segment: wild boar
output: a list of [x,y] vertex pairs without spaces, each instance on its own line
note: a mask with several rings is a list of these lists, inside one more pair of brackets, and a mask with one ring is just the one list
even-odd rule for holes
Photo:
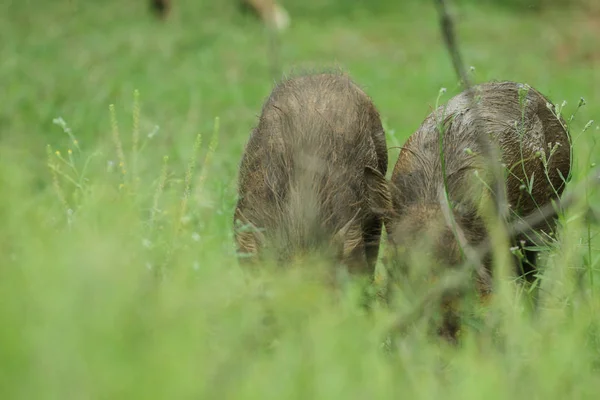
[[293,77],[283,81],[276,86],[263,106],[261,116],[246,145],[239,172],[238,191],[239,198],[234,215],[234,223],[240,223],[247,229],[236,229],[235,235],[240,261],[271,258],[283,265],[309,254],[318,254],[346,265],[350,273],[373,274],[378,253],[385,210],[390,210],[391,200],[385,175],[387,170],[387,149],[385,136],[379,114],[370,98],[345,74],[325,73]]
[[[557,116],[554,107],[546,97],[531,87],[511,82],[490,82],[472,87],[472,97],[465,90],[430,114],[402,148],[392,174],[391,187],[394,214],[388,228],[391,254],[397,268],[405,267],[408,259],[401,249],[414,249],[420,241],[429,243],[429,251],[418,256],[428,255],[442,267],[454,267],[463,261],[463,256],[454,232],[442,207],[449,207],[440,201],[444,192],[443,168],[445,172],[448,197],[456,223],[468,244],[476,245],[488,237],[482,209],[483,202],[490,199],[491,165],[481,135],[487,135],[498,148],[502,163],[506,171],[504,180],[509,221],[529,214],[562,194],[571,169],[571,144],[564,120]],[[555,228],[555,219],[549,218],[545,223],[531,228],[531,232],[512,239],[513,244],[528,246]],[[516,272],[532,282],[536,269],[536,252],[523,248],[524,257],[515,260]],[[489,281],[479,279],[477,284],[482,295],[490,291]],[[490,257],[484,260],[486,276],[490,276]],[[443,163],[440,154],[440,127],[443,134]]]

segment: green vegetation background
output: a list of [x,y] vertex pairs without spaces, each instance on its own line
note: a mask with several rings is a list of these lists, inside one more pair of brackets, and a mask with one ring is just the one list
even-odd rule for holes
[[[465,328],[463,344],[456,349],[430,339],[421,320],[388,351],[382,344],[392,321],[412,308],[418,299],[408,299],[393,313],[377,308],[367,316],[358,305],[358,288],[336,300],[306,272],[266,272],[248,281],[235,262],[231,228],[238,164],[248,135],[273,84],[268,35],[252,15],[242,12],[235,1],[175,1],[171,18],[161,23],[148,12],[146,1],[2,1],[0,12],[0,399],[168,398],[325,398],[596,398],[600,390],[600,328],[598,324],[597,223],[576,207],[562,218],[563,230],[545,261],[545,300],[538,316],[529,315],[519,288],[508,283],[482,315],[483,323]],[[443,100],[460,91],[439,31],[432,1],[283,1],[292,18],[291,28],[280,36],[279,60],[281,71],[341,67],[362,85],[375,102],[386,123],[391,168],[401,145],[432,109],[441,86],[449,89]],[[568,101],[563,113],[568,119],[583,96],[586,101],[572,124],[575,149],[573,184],[580,180],[597,160],[598,123],[586,124],[600,117],[600,14],[541,0],[527,3],[462,1],[455,5],[460,44],[475,81],[512,80],[528,83],[559,104]],[[113,104],[123,154],[120,158],[108,104]],[[219,117],[218,136],[213,136],[215,117]],[[597,202],[597,194],[589,192],[589,204]],[[140,93],[137,107],[133,90]]]

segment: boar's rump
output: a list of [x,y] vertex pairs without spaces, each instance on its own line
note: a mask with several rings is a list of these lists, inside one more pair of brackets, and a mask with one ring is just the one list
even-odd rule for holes
[[[483,145],[482,135],[489,135],[492,144],[498,145],[502,163],[506,166],[505,183],[510,218],[514,219],[528,214],[562,195],[571,168],[571,143],[564,121],[558,118],[550,101],[534,88],[512,82],[489,82],[472,87],[472,98],[466,91],[459,94],[430,114],[403,147],[393,171],[391,181],[394,215],[390,224],[390,242],[395,249],[412,248],[415,242],[425,238],[432,244],[431,255],[447,266],[455,265],[462,261],[460,249],[453,233],[445,221],[440,204],[440,194],[444,189],[438,127],[442,128],[446,180],[449,199],[453,205],[454,217],[469,243],[474,245],[485,239],[487,235],[481,209],[483,203],[490,198],[491,164]],[[555,218],[549,218],[543,223],[532,228],[530,232],[513,239],[515,243],[536,244],[544,233],[548,233],[555,228]],[[535,253],[526,249],[524,259],[516,263],[519,272],[531,280],[535,271]]]
[[[571,143],[564,121],[558,118],[550,101],[538,91],[528,86],[510,82],[489,82],[472,87],[472,97],[465,91],[452,98],[429,115],[418,129],[404,144],[392,174],[391,189],[394,213],[388,227],[391,257],[400,272],[409,272],[405,250],[415,248],[417,243],[429,245],[425,252],[438,262],[433,267],[451,267],[463,261],[459,245],[444,216],[440,200],[444,189],[439,127],[441,127],[448,198],[453,206],[453,216],[468,243],[474,246],[488,237],[481,207],[491,198],[491,164],[485,149],[486,139],[480,135],[489,135],[490,143],[499,149],[502,164],[506,166],[505,183],[510,220],[533,212],[562,194],[571,169]],[[548,218],[545,222],[516,238],[511,238],[514,244],[537,244],[543,236],[555,228],[555,218]],[[536,253],[523,248],[524,257],[515,261],[516,272],[532,282],[536,268]],[[489,293],[490,288],[490,256],[483,261],[486,267],[476,283],[481,294]]]
[[345,75],[324,73],[290,78],[278,84],[264,104],[260,118],[247,143],[240,167],[238,187],[239,197],[234,217],[245,229],[236,228],[237,247],[242,260],[255,260],[268,254],[281,263],[297,260],[307,253],[327,255],[345,263],[351,272],[372,273],[377,258],[384,211],[392,206],[385,177],[387,166],[387,150],[384,132],[378,112],[369,97]]

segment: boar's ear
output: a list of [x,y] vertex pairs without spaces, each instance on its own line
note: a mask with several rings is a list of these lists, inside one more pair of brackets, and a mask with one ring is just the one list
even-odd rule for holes
[[393,209],[392,199],[389,184],[383,175],[377,170],[371,167],[367,166],[364,171],[368,192],[368,202],[371,212],[388,219]]
[[353,217],[336,233],[332,239],[332,244],[340,257],[344,259],[348,257],[355,249],[363,243],[363,232],[361,222],[358,217],[360,215],[361,209],[359,209]]
[[262,232],[260,232],[254,224],[247,220],[239,208],[236,208],[235,215],[235,236],[239,252],[244,254],[253,255],[257,254],[258,250],[264,243],[265,238]]

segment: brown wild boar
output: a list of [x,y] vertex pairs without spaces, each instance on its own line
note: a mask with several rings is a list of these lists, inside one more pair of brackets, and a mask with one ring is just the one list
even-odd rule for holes
[[309,254],[319,254],[343,262],[351,273],[373,273],[378,253],[384,211],[392,206],[385,177],[387,166],[387,150],[385,136],[378,112],[369,97],[346,75],[324,73],[291,78],[278,84],[264,104],[259,121],[246,146],[239,170],[239,199],[235,210],[234,223],[238,221],[248,229],[236,229],[236,240],[241,262],[245,260],[256,260],[270,256],[282,265]]
[[[445,172],[449,198],[455,220],[467,243],[475,245],[483,241],[487,236],[482,209],[484,202],[490,198],[488,188],[491,181],[490,163],[482,146],[481,135],[491,135],[492,143],[498,145],[502,162],[506,166],[505,183],[510,221],[528,214],[562,195],[571,167],[571,145],[564,121],[558,118],[548,99],[531,87],[511,82],[491,82],[472,87],[473,99],[478,104],[474,108],[470,102],[471,98],[466,91],[459,94],[430,114],[402,148],[391,178],[391,190],[394,212],[388,228],[390,245],[396,268],[403,270],[408,259],[403,249],[414,249],[417,243],[427,241],[430,250],[417,256],[429,256],[443,266],[455,266],[463,261],[459,244],[443,212],[440,200],[444,190],[438,126],[442,126]],[[518,274],[530,281],[534,279],[537,253],[524,249],[524,257],[515,260]],[[529,245],[554,229],[555,221],[551,218],[543,224],[532,228],[531,232],[512,239],[513,243]],[[482,295],[489,290],[489,281],[477,280],[478,287]],[[490,272],[490,257],[484,261],[488,277]]]

